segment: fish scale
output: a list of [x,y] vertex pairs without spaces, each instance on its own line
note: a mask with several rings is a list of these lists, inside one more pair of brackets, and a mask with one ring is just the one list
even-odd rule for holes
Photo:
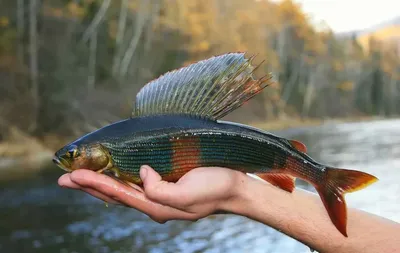
[[[124,145],[114,145],[107,143],[103,143],[104,146],[109,147],[113,160],[122,173],[126,173],[135,178],[135,180],[140,180],[139,175],[140,166],[144,164],[152,165],[156,171],[162,175],[167,174],[171,175],[175,169],[179,169],[175,163],[180,161],[190,165],[190,161],[197,161],[192,163],[193,167],[219,166],[223,167],[238,168],[247,173],[266,172],[277,167],[282,169],[285,165],[287,152],[284,145],[279,146],[270,144],[272,142],[260,142],[257,137],[259,133],[243,134],[242,128],[240,134],[233,132],[239,129],[235,126],[230,126],[226,124],[220,124],[220,130],[215,130],[211,131],[208,129],[201,130],[194,129],[195,125],[188,131],[179,130],[175,131],[167,132],[168,137],[162,137],[154,136],[150,131],[149,136],[141,136],[147,142],[134,142],[131,144],[125,140]],[[196,156],[190,155],[194,151],[199,151]],[[304,161],[300,155],[297,159]],[[185,120],[184,116],[179,120]],[[179,141],[179,146],[175,145]]]
[[295,178],[300,178],[315,186],[333,224],[346,237],[347,209],[344,194],[364,188],[378,179],[364,172],[337,168],[320,163],[308,156],[306,146],[298,141],[283,138],[250,126],[219,120],[224,116],[240,107],[273,82],[271,73],[259,79],[254,78],[253,73],[258,68],[252,65],[253,57],[246,58],[243,53],[230,53],[210,58],[167,73],[148,83],[138,92],[132,113],[132,117],[109,125],[81,137],[57,151],[53,160],[57,165],[68,172],[79,169],[88,169],[109,175],[119,180],[141,184],[139,173],[141,165],[150,165],[160,174],[163,180],[175,182],[188,172],[198,167],[213,167],[218,166],[254,174],[285,191],[292,192],[295,187]]

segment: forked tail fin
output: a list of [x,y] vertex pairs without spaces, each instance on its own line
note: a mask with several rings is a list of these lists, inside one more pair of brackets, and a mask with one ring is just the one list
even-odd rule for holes
[[344,194],[360,190],[377,181],[378,179],[374,176],[360,171],[331,168],[327,167],[325,173],[325,180],[316,184],[315,186],[324,204],[333,223],[342,234],[347,237],[347,212],[346,203],[344,198]]

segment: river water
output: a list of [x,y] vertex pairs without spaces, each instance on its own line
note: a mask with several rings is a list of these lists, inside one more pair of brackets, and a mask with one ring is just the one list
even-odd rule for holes
[[[62,172],[56,167],[25,179],[0,184],[0,253],[41,252],[47,253],[86,252],[104,253],[109,252],[209,252],[283,252],[287,253],[310,252],[308,247],[266,226],[243,217],[232,215],[222,215],[206,218],[197,222],[171,221],[162,225],[152,221],[145,215],[134,210],[110,205],[107,209],[104,203],[81,192],[58,188],[56,181]],[[400,120],[388,120],[374,122],[331,125],[301,129],[295,129],[279,133],[284,136],[300,140],[308,146],[309,154],[317,160],[338,167],[361,170],[375,175],[381,180],[363,190],[346,195],[348,206],[358,208],[400,222]]]

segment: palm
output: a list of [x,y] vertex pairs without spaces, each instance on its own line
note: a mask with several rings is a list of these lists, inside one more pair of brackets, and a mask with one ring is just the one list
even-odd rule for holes
[[172,183],[161,180],[160,176],[149,167],[147,167],[147,173],[144,183],[144,191],[137,186],[129,187],[118,182],[107,176],[88,170],[78,170],[71,173],[63,175],[59,180],[59,184],[64,187],[82,190],[98,198],[110,203],[119,203],[139,210],[145,213],[158,222],[163,222],[173,219],[184,219],[195,220],[206,216],[219,210],[222,202],[232,196],[238,172],[223,168],[215,167],[194,169],[186,174],[176,183]]
[[181,204],[177,203],[177,207],[183,206],[183,209],[194,212],[202,213],[203,215],[207,215],[219,208],[219,203],[223,200],[228,199],[233,194],[232,189],[234,189],[236,172],[228,169],[216,167],[208,167],[206,168],[198,168],[191,171],[186,174],[175,184],[177,190],[175,198],[183,200]]

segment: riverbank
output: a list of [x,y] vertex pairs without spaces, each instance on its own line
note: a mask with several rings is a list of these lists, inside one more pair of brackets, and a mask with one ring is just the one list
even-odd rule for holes
[[11,127],[8,132],[7,140],[0,142],[0,182],[1,180],[30,175],[39,172],[49,164],[54,153],[50,147],[43,141],[37,138],[26,134],[14,127]]
[[[13,177],[18,177],[39,172],[51,165],[51,159],[55,151],[70,141],[64,138],[53,136],[48,136],[42,140],[40,140],[35,137],[27,136],[18,132],[13,134],[19,137],[17,138],[12,138],[12,141],[0,142],[0,180],[3,179]],[[325,119],[312,119],[290,118],[277,120],[273,120],[266,122],[250,122],[248,125],[269,131],[282,131],[294,128],[298,128],[313,127],[328,124],[359,122],[382,120],[384,118],[376,117],[364,117],[339,118]]]

